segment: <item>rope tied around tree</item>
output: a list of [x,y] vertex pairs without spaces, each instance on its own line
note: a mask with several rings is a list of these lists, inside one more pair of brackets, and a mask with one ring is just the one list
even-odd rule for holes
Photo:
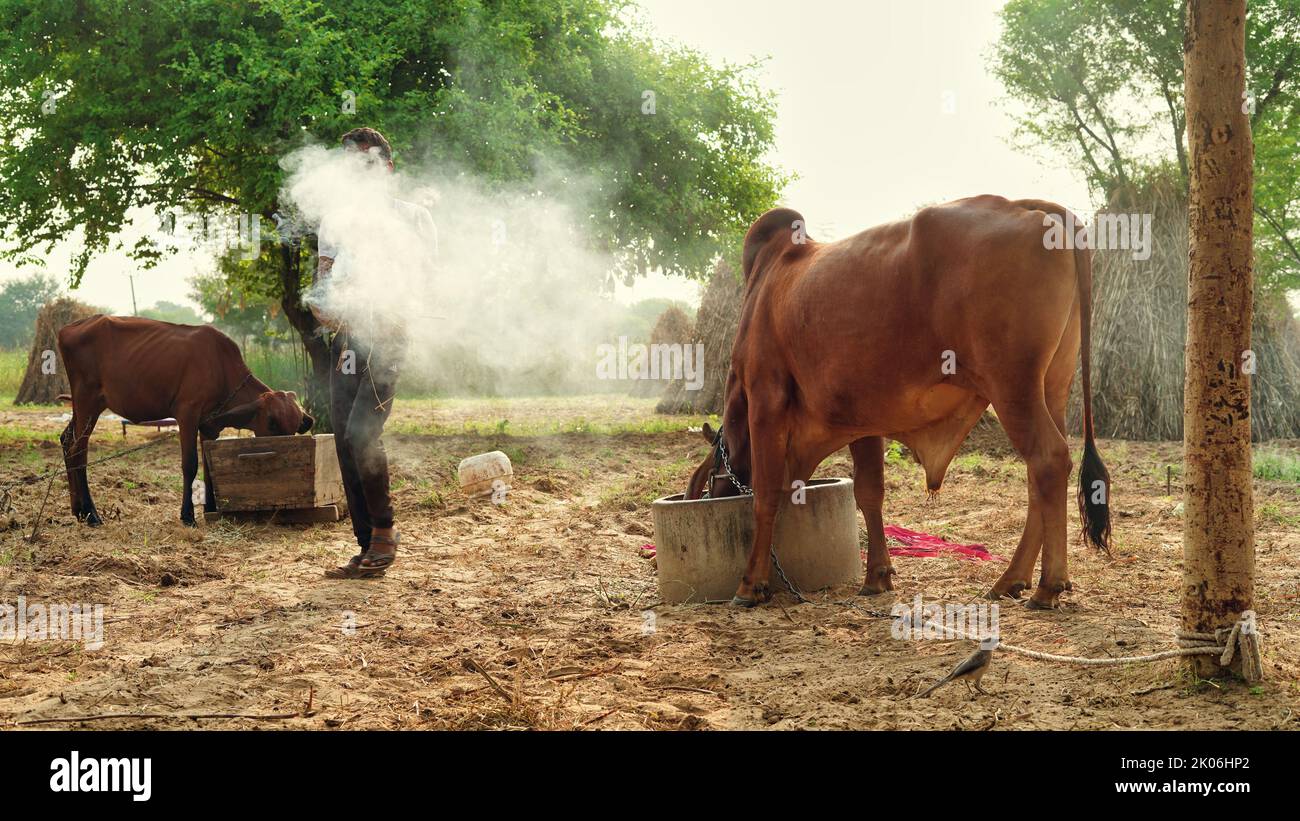
[[1242,613],[1240,619],[1229,628],[1219,628],[1212,633],[1177,630],[1177,637],[1180,648],[1191,651],[1187,655],[1220,653],[1219,665],[1228,668],[1237,653],[1241,653],[1241,670],[1243,678],[1248,682],[1257,682],[1263,679],[1263,667],[1261,641],[1254,610],[1247,610]]

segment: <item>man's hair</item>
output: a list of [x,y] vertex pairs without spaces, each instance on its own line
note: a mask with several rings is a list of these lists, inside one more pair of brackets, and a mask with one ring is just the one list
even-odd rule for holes
[[346,147],[366,151],[373,147],[378,149],[378,153],[384,160],[392,161],[392,153],[390,143],[381,133],[371,127],[362,127],[353,129],[342,135],[341,142]]

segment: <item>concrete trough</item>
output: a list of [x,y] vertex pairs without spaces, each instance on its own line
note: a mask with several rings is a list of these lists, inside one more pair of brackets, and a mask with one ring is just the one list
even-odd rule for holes
[[[687,501],[677,493],[654,501],[652,510],[661,598],[670,603],[730,601],[743,577],[755,528],[752,495]],[[793,504],[792,493],[785,495],[776,519],[774,543],[777,557],[792,582],[805,592],[861,581],[862,565],[859,551],[856,504],[851,479],[814,479],[806,485],[804,504]],[[770,583],[773,593],[783,592],[784,586],[774,569]]]

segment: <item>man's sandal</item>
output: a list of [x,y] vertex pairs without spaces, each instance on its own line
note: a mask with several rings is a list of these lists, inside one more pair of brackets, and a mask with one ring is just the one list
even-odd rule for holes
[[396,559],[396,551],[399,539],[395,533],[393,538],[379,537],[372,537],[372,544],[376,543],[393,546],[393,553],[381,553],[368,548],[363,552],[352,557],[347,565],[327,571],[325,575],[330,578],[349,579],[379,578],[383,576]]

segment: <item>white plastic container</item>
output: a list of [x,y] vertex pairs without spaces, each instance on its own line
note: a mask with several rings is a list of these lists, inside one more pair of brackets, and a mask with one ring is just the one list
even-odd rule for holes
[[458,477],[462,491],[470,498],[474,498],[496,494],[500,495],[509,490],[513,476],[512,466],[507,455],[499,450],[466,458],[458,465]]

